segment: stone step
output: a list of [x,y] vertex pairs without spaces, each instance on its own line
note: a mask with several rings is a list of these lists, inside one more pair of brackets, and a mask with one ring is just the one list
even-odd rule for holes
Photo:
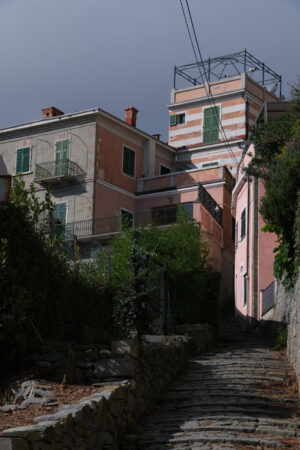
[[265,408],[265,405],[261,406],[262,407],[252,405],[244,407],[241,405],[233,406],[235,405],[225,405],[217,404],[219,405],[212,404],[207,406],[196,404],[184,405],[179,404],[175,405],[164,405],[164,410],[166,414],[170,414],[170,412],[179,411],[179,410],[184,411],[185,414],[199,414],[199,406],[203,414],[211,414],[230,413],[264,418],[265,417],[272,417],[276,418],[285,419],[292,417],[293,408],[284,409],[275,407]]
[[[244,401],[248,399],[252,401],[261,400],[271,402],[287,403],[294,404],[298,404],[298,400],[289,398],[279,397],[281,398],[259,395],[253,395],[245,393],[246,392],[234,393],[229,391],[221,392],[215,392],[205,393],[194,390],[192,396],[194,400],[208,401],[215,398],[217,402],[228,399],[240,399]],[[170,400],[181,401],[186,398],[191,394],[187,391],[177,392],[179,391],[169,391],[164,394],[162,398],[164,400]]]
[[162,434],[152,435],[149,439],[141,440],[139,443],[139,449],[159,448],[152,445],[160,445],[168,443],[170,448],[176,444],[193,444],[198,443],[225,444],[229,443],[241,446],[258,446],[263,447],[267,446],[275,448],[283,448],[283,444],[287,448],[293,448],[286,445],[280,438],[275,440],[271,437],[269,438],[265,436],[251,437],[241,434],[236,434],[232,437],[229,433],[207,432],[197,432],[193,433],[189,433],[185,435],[178,435],[174,437]]
[[[268,376],[262,377],[256,376],[252,376],[249,379],[249,375],[235,374],[230,376],[223,376],[210,377],[210,379],[216,382],[220,382],[219,381],[224,383],[225,380],[248,380],[248,382],[256,383],[259,382],[276,383],[280,382],[281,383],[284,381],[285,377],[273,376]],[[194,381],[203,382],[203,376],[199,376],[198,374],[190,374],[184,378],[180,379],[189,382]]]
[[157,429],[161,427],[172,426],[174,427],[177,423],[177,427],[185,429],[196,424],[202,427],[208,424],[213,424],[217,425],[221,424],[228,425],[238,424],[243,425],[247,425],[251,424],[258,426],[274,427],[278,429],[286,430],[286,429],[296,433],[298,428],[298,423],[295,421],[280,420],[276,419],[255,417],[244,415],[239,415],[235,413],[228,413],[225,415],[214,415],[200,414],[195,417],[195,414],[191,414],[190,417],[186,414],[179,413],[166,416],[159,414],[145,423],[145,430],[155,427]]
[[147,450],[222,449],[252,449],[299,448],[299,421],[296,415],[298,401],[295,392],[285,384],[285,380],[291,373],[291,367],[286,357],[273,351],[260,340],[238,330],[235,323],[230,322],[229,326],[222,329],[223,340],[213,352],[191,358],[188,363],[186,373],[180,376],[175,383],[171,384],[163,396],[155,414],[144,423],[145,434],[140,438],[138,448]]
[[220,425],[216,424],[206,425],[198,424],[197,422],[194,424],[192,423],[187,426],[181,426],[179,427],[173,426],[160,427],[159,430],[155,429],[151,429],[143,435],[143,439],[147,440],[147,437],[151,437],[154,431],[156,433],[158,432],[162,435],[170,434],[171,433],[175,436],[182,432],[195,433],[199,433],[203,434],[206,432],[213,432],[211,431],[227,433],[231,432],[235,435],[239,433],[256,434],[262,434],[266,437],[273,436],[284,437],[288,437],[292,438],[297,436],[296,430],[282,429],[278,428],[275,426],[258,426],[254,421],[252,425],[247,424],[227,425]]

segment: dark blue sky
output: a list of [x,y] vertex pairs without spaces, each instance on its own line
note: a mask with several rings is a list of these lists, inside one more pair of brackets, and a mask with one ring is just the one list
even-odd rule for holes
[[[169,101],[173,80],[173,66],[195,62],[182,15],[179,0],[0,0],[0,47],[1,69],[0,98],[0,128],[41,118],[41,107],[55,105],[67,113],[96,107],[100,107],[121,118],[125,107],[132,104],[139,109],[138,127],[150,133],[161,133],[163,139],[167,139],[168,115],[165,106]],[[246,48],[283,77],[285,95],[289,94],[288,82],[292,84],[300,73],[300,0],[189,0],[191,6],[203,57],[218,56]]]

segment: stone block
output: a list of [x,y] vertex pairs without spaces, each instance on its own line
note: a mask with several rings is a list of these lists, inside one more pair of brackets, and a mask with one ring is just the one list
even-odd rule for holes
[[130,356],[126,355],[119,358],[113,358],[101,360],[98,360],[95,364],[94,374],[97,378],[102,379],[109,377],[133,377],[133,361]]
[[49,430],[55,426],[56,422],[50,421],[45,421],[45,422],[37,424],[38,425],[31,425],[22,427],[10,428],[3,431],[2,434],[3,437],[20,438],[26,438],[32,441],[36,441],[39,440],[46,430]]
[[18,438],[4,438],[0,437],[0,450],[29,450],[29,447],[27,442],[26,441],[26,440]]
[[4,406],[0,408],[0,412],[5,413],[9,413],[13,411],[17,406],[13,404],[7,404],[9,405],[4,405]]
[[149,343],[158,344],[158,343],[163,344],[165,343],[165,336],[163,335],[144,335],[143,338],[144,341]]
[[111,349],[113,353],[121,355],[129,355],[134,358],[138,358],[138,344],[134,341],[129,339],[126,339],[122,340],[116,340],[111,342]]

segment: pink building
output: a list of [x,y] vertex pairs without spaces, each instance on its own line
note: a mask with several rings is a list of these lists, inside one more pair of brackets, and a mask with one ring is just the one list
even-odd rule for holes
[[[251,158],[247,153],[255,154],[255,149],[252,144],[243,154],[237,173],[237,181],[232,193],[232,207],[236,222],[234,287],[235,293],[235,310],[237,319],[246,327],[254,325],[258,321],[267,320],[272,313],[272,309],[276,287],[276,281],[273,273],[274,249],[277,245],[276,240],[276,235],[261,231],[264,222],[259,212],[259,203],[264,194],[263,182],[247,175],[244,170],[248,165]],[[287,111],[287,102],[267,103],[262,110],[257,122],[258,126],[270,117],[277,117]]]

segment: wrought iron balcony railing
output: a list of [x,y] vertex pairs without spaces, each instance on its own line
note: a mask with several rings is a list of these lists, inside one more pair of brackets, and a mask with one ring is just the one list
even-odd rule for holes
[[[138,212],[134,214],[121,215],[94,219],[83,220],[71,223],[65,225],[64,235],[66,239],[72,239],[75,234],[78,238],[117,233],[125,229],[123,228],[130,227],[136,228],[140,226],[148,226],[152,224],[158,226],[165,226],[173,223],[176,221],[177,213],[177,206],[171,206],[173,207],[155,208],[149,211]],[[193,217],[193,203],[185,204],[185,210],[188,216]]]
[[222,208],[220,208],[218,204],[202,185],[201,183],[198,183],[198,199],[205,207],[220,225],[224,224],[223,223],[223,212]]
[[80,181],[85,177],[85,173],[83,169],[76,163],[68,159],[59,162],[53,161],[37,164],[36,163],[35,178],[35,182],[39,183],[43,183],[52,184],[62,182],[64,181],[69,182],[76,182]]

